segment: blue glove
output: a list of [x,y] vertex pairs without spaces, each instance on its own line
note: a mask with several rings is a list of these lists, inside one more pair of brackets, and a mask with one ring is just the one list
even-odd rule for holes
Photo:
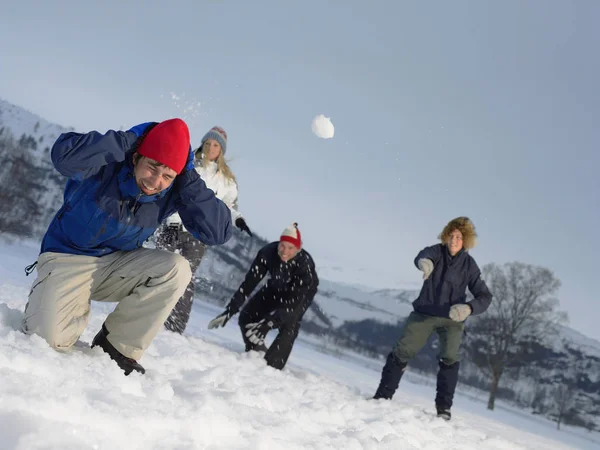
[[194,163],[195,156],[195,152],[193,151],[191,145],[189,150],[190,152],[184,169],[184,173],[185,172],[196,169],[195,168]]
[[158,123],[156,122],[147,122],[140,124],[133,127],[127,131],[131,131],[135,133],[137,137],[140,137],[144,132],[150,125],[155,125]]

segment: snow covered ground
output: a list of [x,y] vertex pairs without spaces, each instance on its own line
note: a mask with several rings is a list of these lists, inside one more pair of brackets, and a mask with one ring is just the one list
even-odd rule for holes
[[161,331],[141,361],[147,370],[146,375],[124,376],[114,363],[98,349],[90,350],[83,343],[89,343],[112,306],[94,303],[90,324],[81,339],[82,345],[67,355],[52,351],[41,338],[25,336],[18,330],[32,277],[24,278],[23,267],[35,260],[38,245],[0,245],[0,449],[350,449],[599,449],[598,435],[572,429],[557,431],[552,423],[520,412],[499,408],[493,412],[486,411],[485,402],[458,394],[451,423],[435,418],[433,407],[434,387],[409,373],[392,402],[367,400],[377,385],[381,364],[353,355],[336,356],[317,351],[314,339],[304,338],[297,344],[285,371],[278,371],[266,366],[258,353],[242,353],[241,339],[235,322],[217,331],[207,331],[206,324],[219,310],[212,305],[197,302],[187,336]]

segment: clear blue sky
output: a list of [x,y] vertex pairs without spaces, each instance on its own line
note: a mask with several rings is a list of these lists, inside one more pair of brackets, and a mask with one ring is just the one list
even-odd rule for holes
[[[229,133],[228,153],[240,185],[240,208],[252,229],[275,241],[286,224],[298,220],[307,248],[318,261],[335,262],[357,276],[352,280],[362,284],[411,285],[421,280],[411,261],[419,249],[434,242],[445,222],[458,215],[470,215],[479,230],[480,244],[472,253],[481,266],[489,262],[521,261],[551,268],[564,284],[558,295],[575,328],[597,339],[600,305],[596,282],[600,224],[598,154],[600,3],[593,0],[471,1],[406,2],[400,1],[223,1],[117,2],[32,2],[23,0],[3,9],[0,18],[0,96],[56,123],[83,131],[128,127],[140,122],[178,116],[188,120],[195,145],[210,126],[221,124]],[[311,134],[311,119],[321,113],[331,118],[337,130],[333,140],[322,140]],[[171,98],[172,91],[182,99],[177,105]]]

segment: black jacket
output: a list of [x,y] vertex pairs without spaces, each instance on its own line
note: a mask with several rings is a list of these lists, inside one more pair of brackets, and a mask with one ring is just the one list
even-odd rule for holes
[[[421,250],[413,262],[418,268],[418,261],[423,258],[430,259],[434,265],[434,270],[427,280],[424,280],[423,286],[418,297],[413,303],[414,311],[433,316],[448,317],[450,308],[453,304],[468,303],[472,309],[472,314],[476,315],[485,312],[491,303],[492,295],[481,277],[481,272],[474,259],[463,249],[453,257],[449,254],[446,245],[438,244]],[[467,286],[475,298],[470,302],[466,302],[466,290]]]
[[281,260],[277,251],[279,242],[278,241],[267,244],[259,251],[244,280],[230,301],[228,308],[233,314],[237,313],[242,306],[265,276],[270,275],[265,284],[256,295],[261,295],[265,298],[275,302],[276,306],[273,321],[278,325],[300,319],[310,305],[316,293],[319,282],[313,260],[309,253],[302,249],[291,260],[286,263]]

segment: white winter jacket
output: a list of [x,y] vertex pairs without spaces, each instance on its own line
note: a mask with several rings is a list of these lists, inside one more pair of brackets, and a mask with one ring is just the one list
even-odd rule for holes
[[[237,185],[234,181],[227,179],[218,169],[217,162],[208,161],[204,167],[198,160],[195,165],[195,169],[207,186],[210,189],[215,193],[216,197],[223,201],[230,209],[232,217],[232,222],[235,223],[235,220],[243,216],[237,210],[238,192]],[[166,223],[169,225],[178,225],[182,223],[179,214],[175,213],[167,218]]]

